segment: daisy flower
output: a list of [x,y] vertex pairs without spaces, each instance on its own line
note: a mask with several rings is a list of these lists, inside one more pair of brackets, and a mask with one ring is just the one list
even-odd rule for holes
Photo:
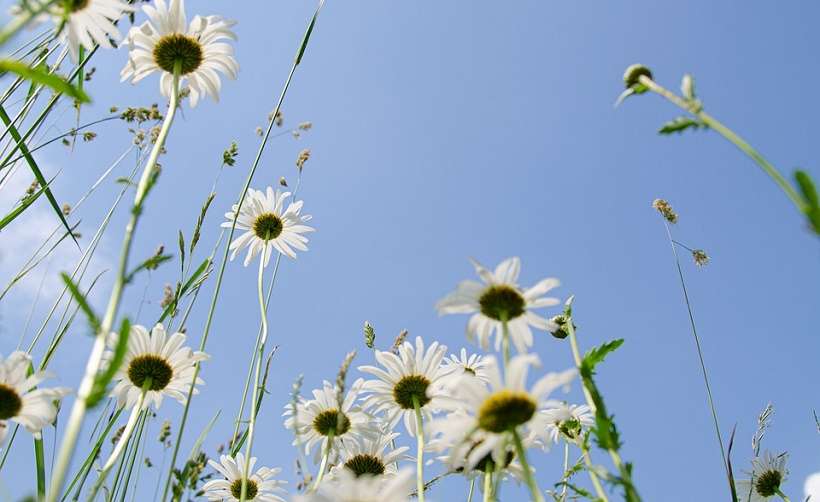
[[[349,471],[357,477],[365,475],[376,476],[384,475],[389,476],[397,475],[398,471],[396,463],[409,448],[405,446],[393,448],[392,444],[399,434],[394,432],[393,433],[381,434],[371,437],[356,438],[343,444],[341,448],[341,462],[331,470],[334,477],[341,475],[341,471]],[[388,446],[390,450],[386,452]]]
[[[129,336],[127,352],[120,368],[113,379],[116,383],[110,395],[117,398],[118,406],[131,408],[137,404],[143,391],[147,389],[143,406],[146,408],[153,403],[155,409],[159,408],[165,395],[184,403],[198,362],[208,359],[209,355],[184,346],[186,336],[178,332],[168,337],[163,324],[157,324],[149,333],[145,327],[138,325],[132,325]],[[113,332],[107,341],[109,349],[104,356],[104,361],[111,361],[117,341],[117,334]],[[203,385],[203,381],[197,376],[196,385]],[[198,393],[195,387],[194,394]]]
[[389,429],[393,429],[402,417],[409,433],[414,437],[418,434],[415,413],[416,404],[420,408],[423,418],[429,420],[432,416],[432,410],[444,407],[451,407],[457,404],[449,395],[444,385],[449,374],[441,363],[447,348],[436,341],[425,350],[424,343],[421,337],[416,337],[415,347],[408,342],[404,342],[398,349],[398,354],[384,351],[374,351],[376,359],[384,368],[372,366],[359,366],[360,371],[373,375],[376,379],[367,381],[363,391],[369,394],[364,402],[364,408],[372,410],[377,413],[384,412]]
[[578,439],[581,435],[584,429],[587,429],[593,425],[595,421],[594,416],[589,406],[585,405],[570,405],[566,403],[559,403],[553,407],[541,411],[537,419],[545,422],[549,438],[553,443],[557,443],[560,438],[563,437],[572,442]]
[[361,435],[371,435],[372,418],[363,412],[357,403],[365,381],[360,378],[353,383],[342,403],[340,413],[336,386],[325,380],[322,388],[313,390],[313,400],[301,398],[297,404],[295,416],[292,403],[286,404],[284,416],[286,416],[285,427],[294,431],[297,438],[293,445],[303,444],[307,455],[318,443],[321,447],[316,454],[327,451],[328,443],[332,440],[331,446],[337,447],[339,442],[361,439]]
[[476,337],[481,347],[487,349],[490,337],[495,333],[495,349],[501,350],[504,324],[506,324],[510,339],[520,353],[525,353],[533,344],[532,328],[548,331],[553,331],[557,327],[549,320],[537,314],[532,310],[556,305],[560,303],[558,299],[543,296],[549,291],[559,285],[559,280],[552,278],[544,279],[529,289],[523,290],[517,284],[520,268],[520,258],[514,257],[503,261],[492,272],[473,260],[475,269],[483,283],[471,280],[462,281],[454,291],[437,303],[436,307],[440,315],[451,314],[473,314],[467,325],[468,338]]
[[410,500],[409,496],[412,490],[412,470],[404,469],[395,476],[390,477],[380,476],[370,476],[366,475],[357,477],[352,473],[343,471],[337,478],[329,480],[319,487],[317,492],[296,497],[293,502],[406,502]]
[[486,370],[487,362],[484,356],[477,354],[471,354],[468,356],[466,349],[462,348],[459,355],[453,354],[443,360],[444,370],[448,372],[454,380],[458,380],[463,375],[473,376],[486,383],[490,382]]
[[[202,488],[203,496],[210,501],[240,501],[242,482],[243,478],[242,473],[245,459],[242,453],[237,453],[236,459],[226,455],[222,455],[219,462],[209,459],[208,464],[222,475],[224,479],[211,480],[205,483]],[[247,479],[245,500],[249,502],[286,502],[276,493],[283,493],[286,491],[281,487],[288,482],[273,478],[281,472],[281,468],[273,468],[261,467]],[[250,460],[250,468],[248,472],[252,472],[257,459],[253,456]]]
[[155,0],[153,5],[146,5],[142,8],[150,19],[131,29],[127,36],[129,51],[128,62],[121,72],[121,80],[135,83],[155,72],[161,72],[160,89],[164,96],[170,98],[173,93],[174,72],[177,67],[181,78],[187,82],[192,107],[196,106],[201,96],[208,95],[218,102],[221,83],[219,72],[232,79],[236,78],[239,67],[232,47],[225,40],[236,40],[236,36],[231,29],[236,23],[217,16],[196,16],[187,25],[184,0],[170,0],[170,5],[164,0]]
[[34,388],[50,376],[47,372],[39,371],[27,376],[28,370],[31,364],[31,358],[28,354],[21,351],[15,351],[5,359],[0,355],[0,441],[1,443],[8,429],[7,421],[12,421],[21,425],[36,437],[40,437],[41,431],[44,427],[54,422],[57,412],[55,403],[71,391],[66,388]]
[[309,240],[302,234],[314,231],[312,227],[305,225],[312,217],[308,215],[300,215],[303,201],[286,203],[291,194],[287,192],[274,191],[272,187],[268,187],[266,192],[249,189],[241,209],[235,204],[225,216],[229,220],[223,223],[222,227],[231,228],[237,212],[236,228],[246,231],[231,243],[230,247],[233,251],[231,257],[232,261],[241,249],[248,247],[248,253],[244,261],[245,267],[265,249],[265,266],[268,263],[273,249],[292,258],[297,257],[292,248],[302,251],[307,251],[306,244]]
[[[529,391],[526,387],[527,374],[530,366],[539,363],[535,355],[520,355],[511,359],[505,369],[503,379],[495,356],[487,356],[488,364],[487,370],[490,382],[489,387],[475,378],[464,378],[453,390],[464,405],[462,409],[434,422],[431,427],[443,444],[452,444],[451,457],[466,458],[465,468],[471,470],[489,454],[496,465],[506,465],[511,461],[508,457],[514,431],[528,440],[548,437],[541,421],[537,419],[538,411],[552,407],[556,402],[547,399],[550,393],[558,388],[567,386],[576,375],[577,371],[572,369],[559,373],[549,373],[536,382]],[[473,437],[471,431],[478,431],[477,442]]]
[[750,479],[736,481],[736,490],[740,500],[752,502],[764,502],[776,497],[784,498],[780,488],[787,478],[788,472],[786,466],[787,454],[774,455],[767,450],[763,455],[752,460],[753,468]]

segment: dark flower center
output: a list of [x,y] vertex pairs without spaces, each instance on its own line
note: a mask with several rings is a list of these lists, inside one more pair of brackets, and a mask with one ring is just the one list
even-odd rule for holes
[[759,475],[755,480],[755,488],[758,494],[764,497],[771,497],[777,494],[782,480],[782,473],[776,470],[768,470]]
[[565,436],[570,439],[576,439],[580,434],[582,429],[581,424],[579,420],[575,418],[570,418],[559,423],[558,426],[559,431]]
[[536,403],[527,393],[519,391],[501,390],[489,396],[481,405],[478,412],[479,427],[489,432],[498,433],[510,430],[529,421],[536,411]]
[[14,389],[4,384],[0,384],[0,420],[4,420],[9,419],[17,415],[20,411],[22,407],[22,399]]
[[[246,492],[245,501],[251,501],[255,498],[258,493],[257,485],[255,481],[248,479],[246,482]],[[240,500],[241,496],[241,491],[242,479],[238,479],[233,481],[230,487],[231,494],[235,499]]]
[[380,459],[372,455],[364,454],[358,454],[346,461],[344,465],[358,477],[364,475],[371,475],[376,476],[384,474],[385,470],[385,466]]
[[256,218],[253,225],[253,229],[256,236],[263,240],[268,241],[277,238],[281,233],[284,226],[282,221],[279,217],[272,213],[263,213]]
[[321,436],[329,436],[332,429],[334,436],[340,436],[346,433],[350,428],[351,424],[349,419],[344,413],[340,413],[335,409],[328,409],[318,414],[313,421],[313,427]]
[[79,11],[87,7],[90,1],[91,0],[66,0],[64,5],[67,12],[72,13]]
[[136,357],[131,362],[128,369],[128,377],[134,386],[141,388],[145,385],[147,380],[150,379],[147,390],[156,391],[161,391],[168,385],[173,375],[173,370],[169,364],[165,359],[158,356],[149,354]]
[[403,409],[415,409],[414,398],[418,402],[419,408],[431,401],[426,392],[431,382],[425,377],[421,375],[410,375],[404,377],[395,384],[393,391],[394,401]]
[[[482,473],[491,472],[495,471],[495,462],[492,457],[492,453],[489,453],[475,464],[474,470]],[[514,452],[510,451],[507,451],[504,459],[504,463],[500,468],[507,468],[514,458]],[[468,452],[468,456],[474,449],[480,445],[483,441],[478,441],[472,446]]]
[[508,321],[517,318],[525,312],[526,301],[520,293],[515,289],[506,285],[493,285],[486,289],[479,299],[480,309],[485,316],[498,321]]
[[177,33],[163,36],[157,43],[153,50],[153,56],[156,63],[160,68],[169,73],[173,73],[177,62],[180,66],[180,75],[186,75],[194,71],[199,68],[203,61],[203,53],[201,45],[195,38],[185,35]]

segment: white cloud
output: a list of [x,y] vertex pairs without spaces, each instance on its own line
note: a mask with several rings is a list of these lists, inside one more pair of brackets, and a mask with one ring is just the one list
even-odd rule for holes
[[804,498],[809,497],[812,502],[820,502],[820,472],[809,475],[806,479],[804,486]]

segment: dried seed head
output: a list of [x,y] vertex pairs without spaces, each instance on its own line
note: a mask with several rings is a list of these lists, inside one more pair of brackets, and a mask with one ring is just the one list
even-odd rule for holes
[[236,159],[238,155],[238,146],[236,141],[232,141],[231,145],[223,153],[223,164],[231,167],[235,165]]
[[674,224],[678,221],[678,216],[667,201],[662,199],[654,199],[652,206],[670,223]]
[[310,158],[311,152],[309,149],[303,149],[299,153],[297,157],[296,164],[300,172],[302,170],[305,163]]
[[692,255],[695,262],[700,268],[708,264],[710,259],[706,252],[701,249],[696,249],[692,251]]
[[396,337],[391,348],[391,352],[397,354],[399,348],[404,342],[409,334],[407,329],[401,331],[399,335]]
[[65,203],[62,207],[62,213],[66,216],[67,216],[71,213],[72,207],[67,203]]
[[307,122],[303,122],[298,125],[298,129],[303,131],[307,131],[311,129],[313,125],[312,126],[312,122],[306,121]]

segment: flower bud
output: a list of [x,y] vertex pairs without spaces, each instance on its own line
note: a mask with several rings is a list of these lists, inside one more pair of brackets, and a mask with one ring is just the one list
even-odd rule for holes
[[627,89],[631,89],[634,93],[639,94],[646,92],[647,88],[642,84],[640,82],[640,77],[645,76],[652,80],[652,73],[647,67],[639,64],[633,64],[626,69],[623,77],[624,83]]

